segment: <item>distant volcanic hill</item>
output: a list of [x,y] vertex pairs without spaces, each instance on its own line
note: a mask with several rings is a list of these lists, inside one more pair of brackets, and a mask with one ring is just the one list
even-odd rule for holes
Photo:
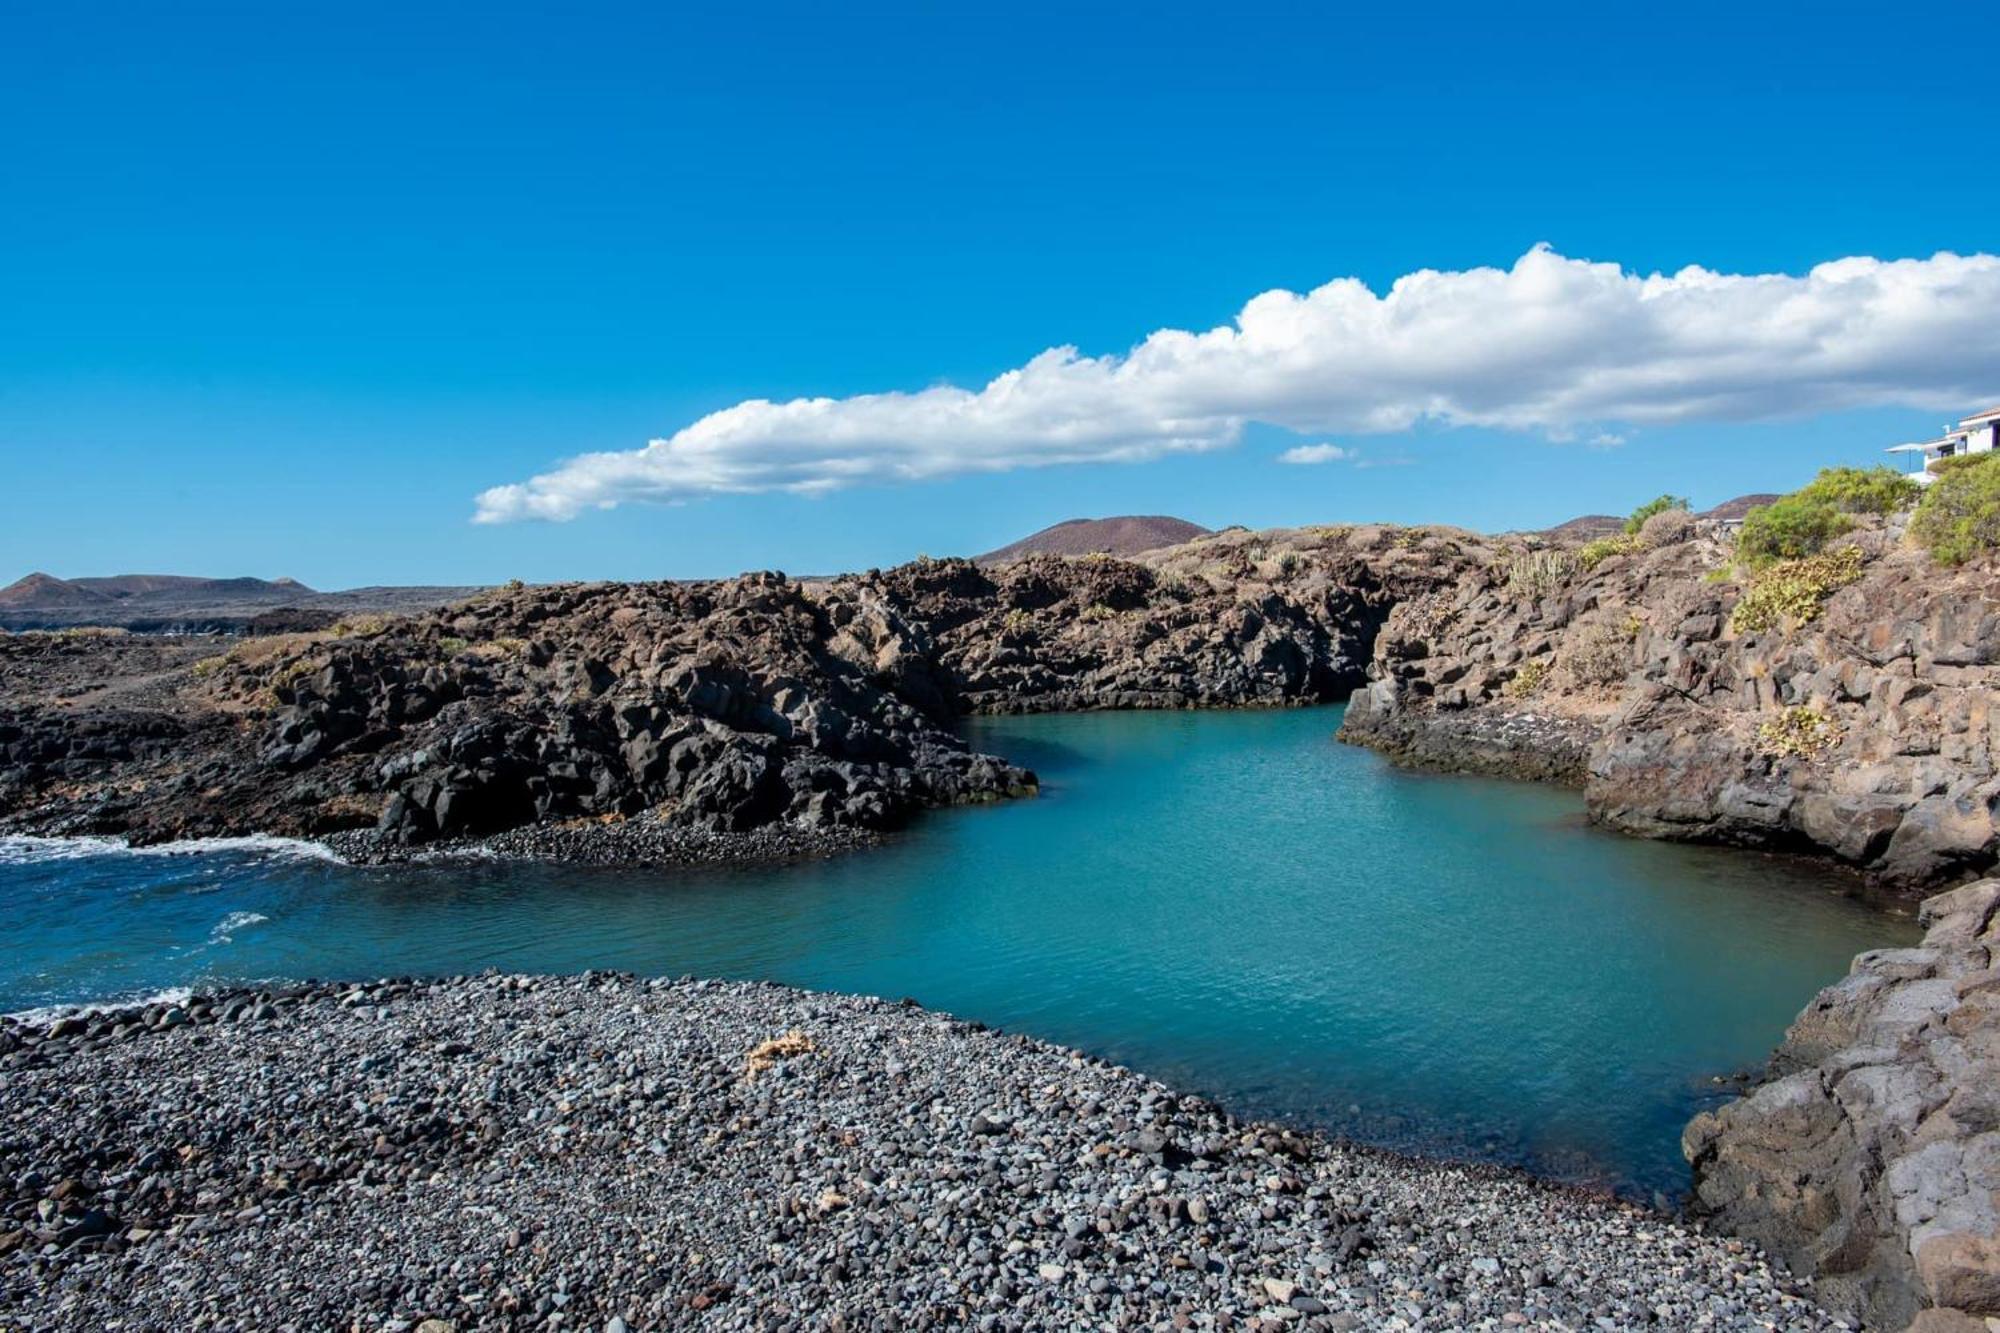
[[1075,556],[1101,552],[1121,556],[1176,545],[1207,534],[1210,530],[1183,519],[1165,516],[1121,516],[1098,519],[1074,519],[1061,522],[993,551],[974,558],[979,564],[1001,564],[1039,554]]
[[365,588],[323,594],[293,579],[224,578],[155,574],[141,574],[63,579],[37,571],[0,590],[0,629],[14,630],[101,626],[145,631],[218,632],[312,627],[358,612],[420,611],[470,595],[478,589],[457,587]]
[[1625,521],[1624,517],[1602,514],[1592,514],[1577,517],[1543,531],[1542,535],[1553,538],[1586,540],[1622,532]]
[[0,590],[0,611],[129,607],[141,604],[163,607],[252,601],[266,606],[315,595],[313,590],[289,578],[273,581],[247,577],[227,578],[140,574],[62,579],[37,571]]
[[41,572],[33,572],[5,588],[0,588],[0,610],[32,610],[78,606],[87,603],[106,604],[111,600],[102,594]]
[[[1541,535],[1553,538],[1583,540],[1618,534],[1624,531],[1625,517],[1605,514],[1592,514],[1577,517],[1551,528],[1543,530]],[[1751,508],[1767,505],[1782,497],[1772,493],[1754,493],[1733,498],[1697,514],[1699,518],[1721,522],[1740,522]]]
[[1728,500],[1702,513],[1700,517],[1720,521],[1741,521],[1751,508],[1769,505],[1783,497],[1774,493],[1753,493]]

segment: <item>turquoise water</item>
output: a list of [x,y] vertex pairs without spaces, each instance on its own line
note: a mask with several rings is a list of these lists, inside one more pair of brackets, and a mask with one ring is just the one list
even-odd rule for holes
[[166,856],[17,843],[0,846],[0,907],[13,929],[0,964],[0,1009],[147,992],[194,983],[504,969],[722,975],[900,997],[1078,1046],[1254,1113],[1290,1117],[1387,1145],[1520,1164],[1564,1179],[1638,1191],[1684,1187],[1678,1129],[1711,1091],[1710,1076],[1758,1064],[1800,1007],[1861,949],[1914,939],[1914,927],[1841,896],[1846,882],[1789,860],[1623,839],[1587,826],[1575,793],[1530,785],[1412,774],[1332,740],[1339,711],[1091,714],[980,721],[973,742],[1037,769],[1046,783],[1040,799],[932,815],[888,848],[806,865],[750,871],[601,871],[502,864],[365,870],[262,847]]

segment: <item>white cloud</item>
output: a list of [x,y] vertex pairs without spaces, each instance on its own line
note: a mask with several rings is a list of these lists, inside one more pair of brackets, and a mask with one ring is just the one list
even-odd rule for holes
[[1352,451],[1331,443],[1295,446],[1279,454],[1277,461],[1284,464],[1303,465],[1321,464],[1355,457]]
[[1950,411],[1992,396],[2000,366],[2000,257],[1984,254],[1885,261],[1856,256],[1819,265],[1806,274],[1725,275],[1697,267],[1646,276],[1536,248],[1508,268],[1412,272],[1379,296],[1357,279],[1337,279],[1304,295],[1277,289],[1252,298],[1231,324],[1201,332],[1160,330],[1123,355],[1084,356],[1071,346],[1048,350],[976,391],[951,386],[849,397],[740,402],[634,451],[583,454],[523,483],[493,487],[477,497],[478,520],[569,519],[590,508],[741,492],[818,493],[857,483],[923,479],[1064,463],[1137,461],[1231,446],[1252,420],[1307,433],[1384,434],[1427,422],[1541,432],[1559,438],[1615,433],[1603,427],[1705,420],[1741,421],[1887,404]]

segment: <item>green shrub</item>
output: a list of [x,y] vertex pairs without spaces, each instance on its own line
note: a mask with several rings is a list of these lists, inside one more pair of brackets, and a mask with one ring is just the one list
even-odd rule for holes
[[1670,510],[1687,510],[1691,507],[1687,498],[1664,493],[1634,510],[1624,523],[1624,531],[1628,534],[1637,534],[1651,517]]
[[1549,663],[1542,659],[1534,659],[1523,663],[1514,674],[1502,687],[1502,694],[1511,698],[1521,698],[1533,694],[1545,681],[1549,672]]
[[1845,513],[1887,514],[1897,512],[1917,500],[1921,487],[1907,476],[1885,465],[1870,468],[1836,467],[1822,469],[1814,481],[1794,494],[1799,498],[1826,505]]
[[1767,505],[1749,510],[1737,539],[1736,554],[1739,561],[1755,570],[1780,560],[1796,560],[1820,553],[1831,541],[1852,528],[1852,518],[1822,498],[1808,496],[1805,492],[1795,492]]
[[1835,591],[1860,579],[1863,558],[1858,548],[1850,547],[1773,565],[1757,575],[1736,606],[1731,623],[1737,633],[1752,633],[1775,627],[1801,625],[1816,618],[1826,599]]
[[2000,462],[2000,452],[1975,455],[1965,455],[1945,460],[1936,468],[1936,480],[1925,489],[1911,524],[1912,536],[1941,563],[1957,565],[1982,552],[2000,548]]
[[1630,554],[1640,549],[1640,544],[1636,535],[1627,534],[1602,537],[1588,542],[1577,551],[1577,561],[1585,571],[1593,570],[1605,560],[1614,556]]
[[1757,730],[1758,747],[1761,752],[1773,756],[1815,759],[1839,743],[1841,733],[1834,721],[1813,708],[1800,706],[1787,709],[1760,724]]

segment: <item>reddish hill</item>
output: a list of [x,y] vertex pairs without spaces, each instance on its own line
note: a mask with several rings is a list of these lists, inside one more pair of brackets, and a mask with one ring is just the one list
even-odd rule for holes
[[1774,493],[1754,493],[1733,498],[1703,512],[1700,517],[1720,521],[1740,521],[1751,508],[1768,505],[1783,497]]
[[1186,520],[1165,516],[1122,516],[1099,519],[1075,519],[1055,524],[1018,541],[974,558],[981,564],[1000,564],[1038,554],[1075,556],[1096,553],[1127,555],[1182,543],[1207,534],[1209,530]]
[[107,601],[102,594],[37,571],[0,590],[0,609],[36,609],[56,607],[68,607]]
[[1542,535],[1555,538],[1591,539],[1623,532],[1625,519],[1618,516],[1599,514],[1592,514],[1577,517],[1543,531]]

